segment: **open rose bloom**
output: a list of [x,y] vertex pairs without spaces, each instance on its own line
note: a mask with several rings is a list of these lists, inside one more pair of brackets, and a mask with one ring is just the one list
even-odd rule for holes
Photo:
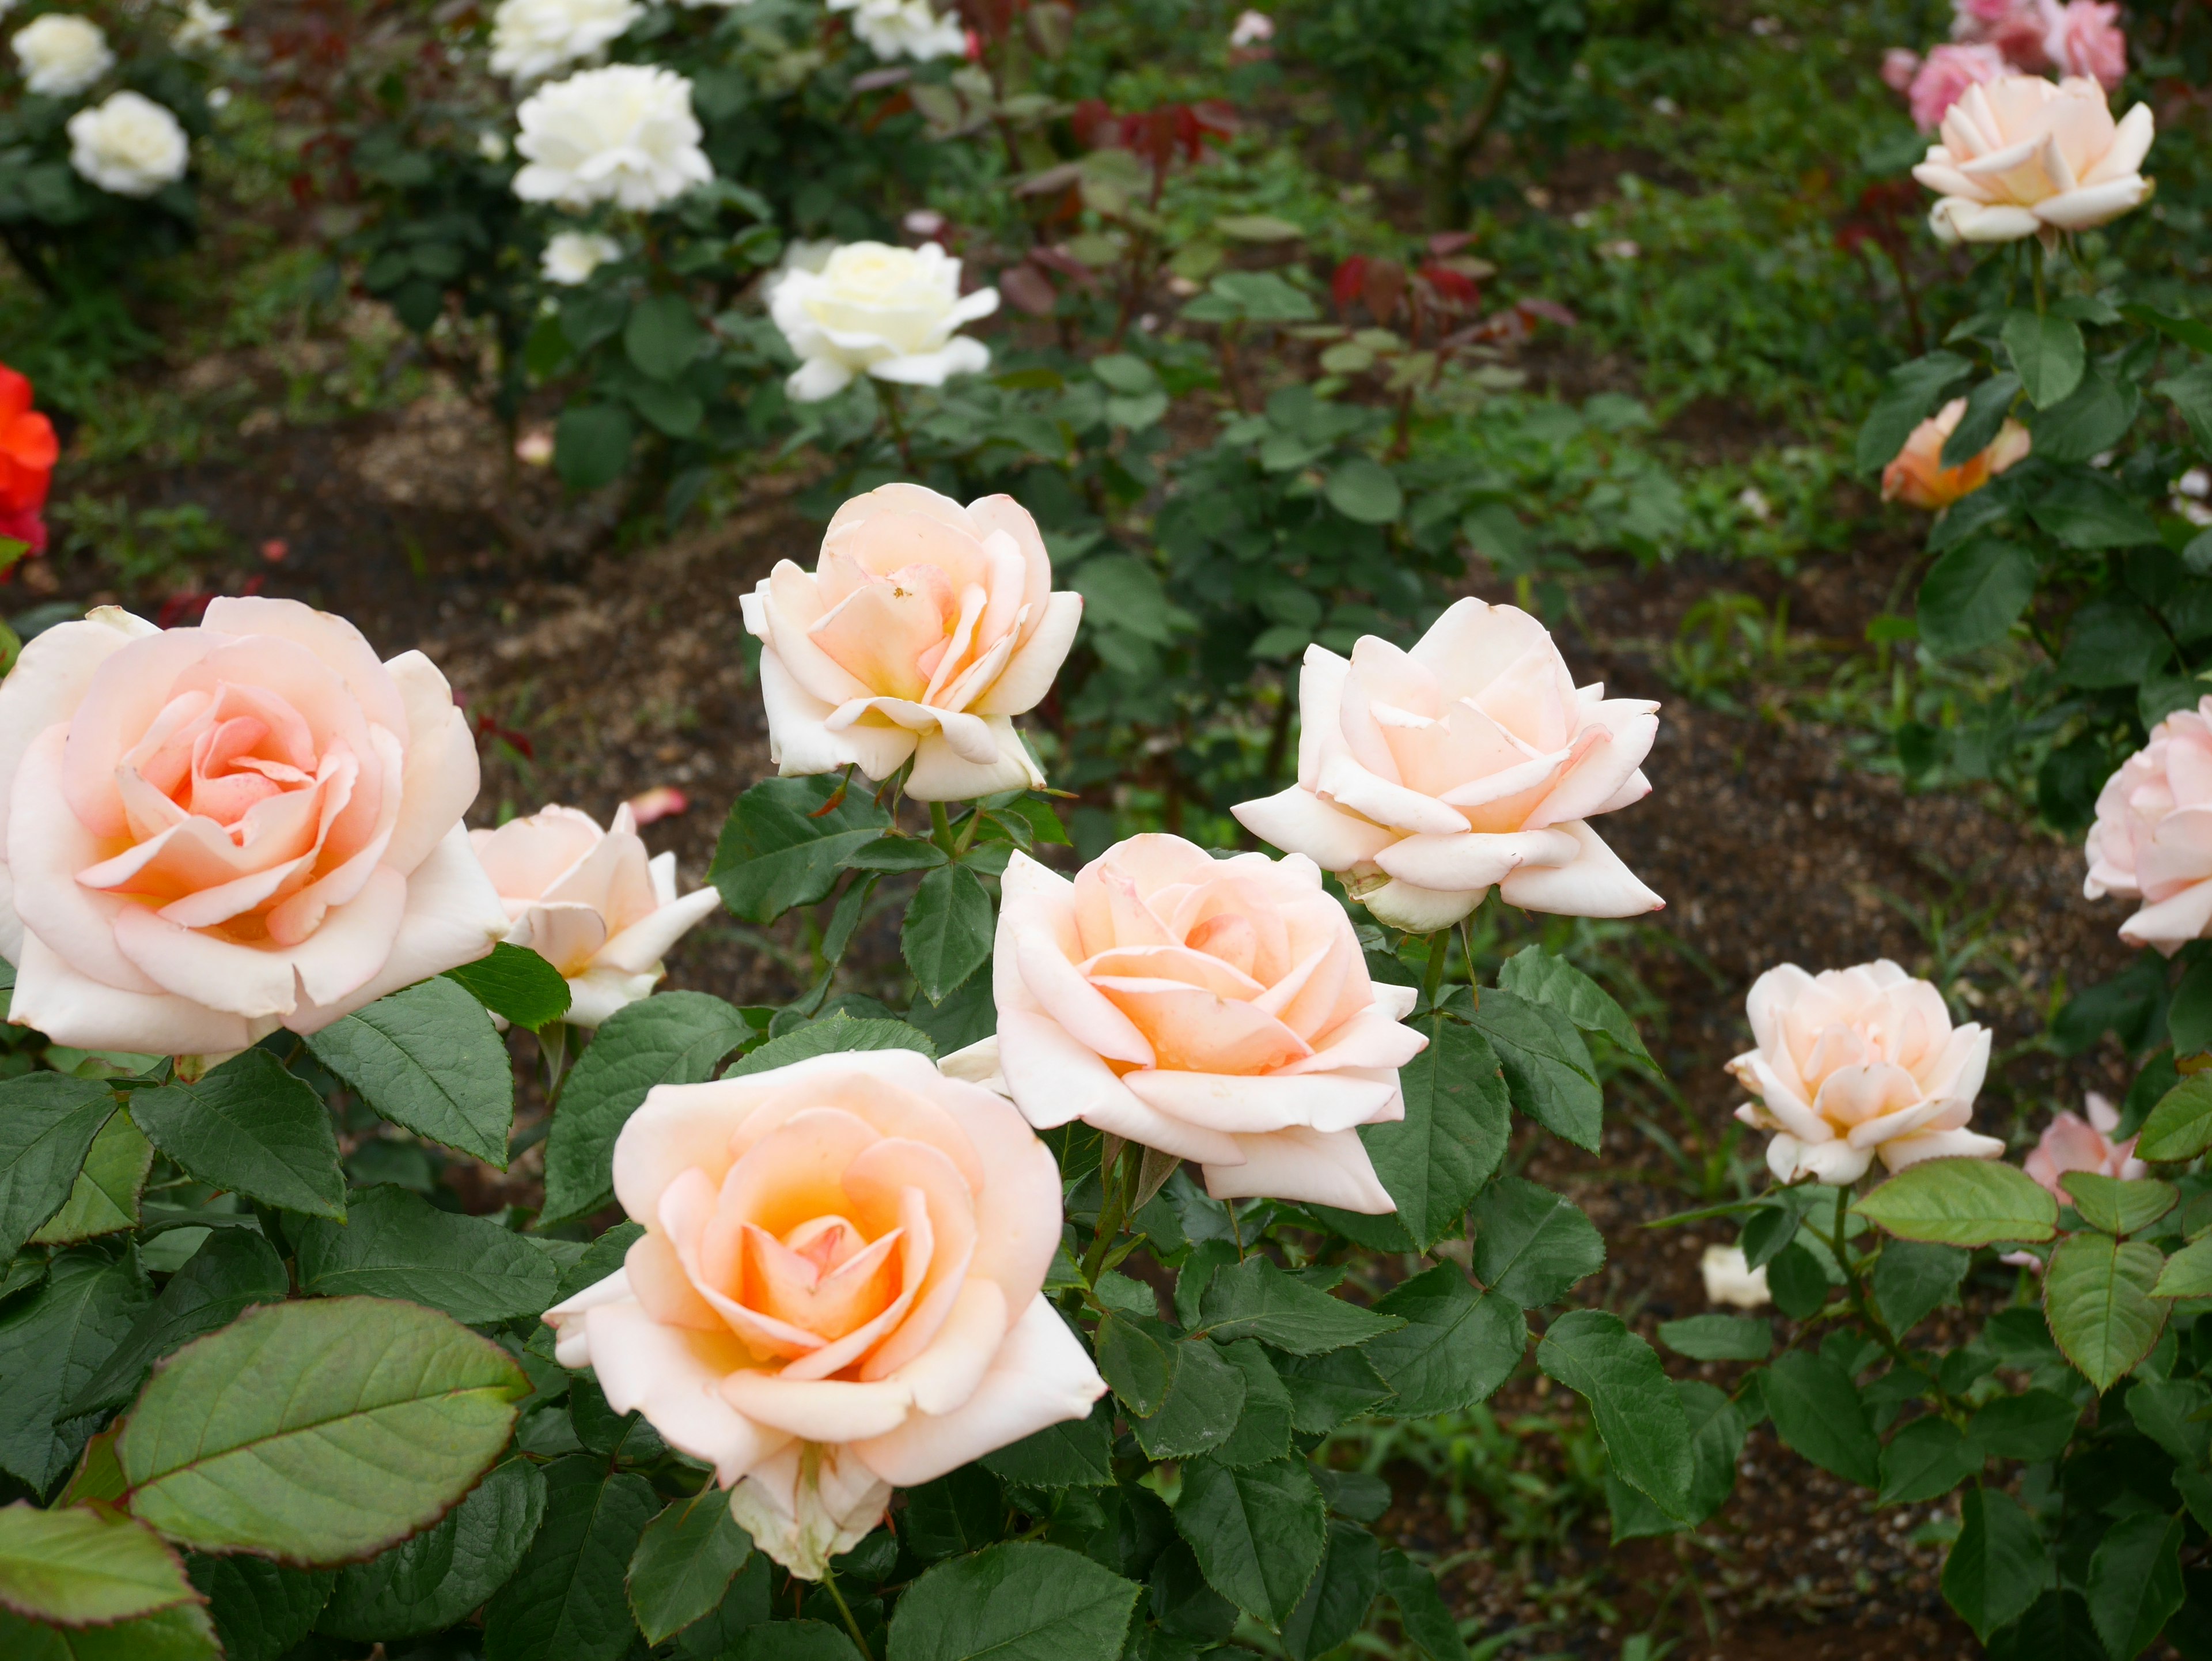
[[1079,594],[1053,591],[1050,559],[1031,515],[1007,496],[985,497],[966,507],[921,486],[894,483],[845,502],[830,522],[813,573],[786,559],[741,602],[747,630],[763,642],[762,680],[773,758],[785,776],[822,774],[853,765],[881,781],[910,761],[904,794],[920,800],[964,800],[1045,783],[1012,724],[1043,698],[1073,642],[1083,605]]
[[572,996],[567,1022],[594,1028],[623,1006],[647,996],[666,971],[661,959],[684,933],[716,908],[720,897],[710,888],[678,897],[673,853],[648,858],[629,805],[624,804],[606,831],[582,812],[555,805],[491,830],[471,831],[471,845],[498,892],[512,925],[506,939],[546,958],[566,979]]
[[1401,1024],[1417,998],[1413,989],[1373,983],[1351,923],[1309,859],[1244,854],[1221,861],[1177,837],[1146,834],[1120,843],[1068,880],[1018,853],[1006,869],[993,969],[999,1022],[995,1052],[1005,1086],[1030,1123],[1046,1128],[1079,1119],[1105,1132],[1202,1165],[1208,1192],[1219,1198],[1266,1196],[1374,1214],[1395,1211],[1354,1128],[1404,1117],[1396,1070],[1425,1047],[1425,1037]]
[[1060,1174],[1051,1154],[1006,1101],[978,1086],[944,1077],[919,1053],[902,1050],[825,1056],[745,1078],[654,1089],[622,1130],[612,1160],[616,1196],[646,1232],[629,1247],[624,1269],[548,1311],[562,1366],[592,1367],[616,1412],[639,1411],[672,1446],[714,1465],[739,1522],[777,1562],[811,1579],[877,1525],[893,1488],[922,1483],[1055,1422],[1085,1417],[1106,1387],[1079,1342],[1040,1291],[1063,1222]]
[[1881,489],[1883,500],[1901,500],[1930,511],[1946,508],[2026,458],[2032,447],[2032,436],[2020,423],[2008,418],[1989,446],[1959,465],[1946,468],[1941,461],[1944,446],[1965,414],[1965,399],[1950,399],[1936,415],[1917,424],[1896,457],[1883,469]]
[[2118,928],[2122,939],[2132,946],[2151,946],[2169,957],[2212,927],[2212,697],[2194,709],[2176,711],[2152,727],[2146,747],[2127,760],[2101,789],[2085,849],[2088,868],[2083,891],[2089,899],[2112,896],[2140,901],[2140,908]]
[[1954,1028],[1939,991],[1887,959],[1814,976],[1791,964],[1762,974],[1749,993],[1748,1011],[1757,1045],[1728,1064],[1735,1080],[1759,1100],[1738,1108],[1736,1116],[1748,1126],[1775,1133],[1766,1152],[1770,1171],[1784,1183],[1808,1177],[1837,1186],[1852,1183],[1867,1171],[1877,1153],[1890,1171],[1944,1156],[1994,1159],[2002,1153],[2002,1141],[1965,1129],[1988,1066],[1991,1034],[1977,1023]]
[[59,450],[57,435],[48,417],[33,408],[33,386],[26,376],[0,363],[0,536],[26,544],[33,553],[45,551],[48,536],[42,514]]
[[282,1025],[308,1033],[399,987],[486,955],[508,921],[459,824],[479,785],[476,748],[441,674],[416,651],[381,662],[351,624],[289,599],[217,598],[200,626],[165,631],[112,607],[38,636],[0,689],[0,950],[18,969],[11,1018],[74,1047],[201,1055],[237,1052]]
[[1968,86],[1941,120],[1940,142],[1914,169],[1914,178],[1941,197],[1930,214],[1933,230],[1942,241],[1998,242],[2086,229],[2106,223],[2148,201],[2152,186],[2139,171],[2155,135],[2152,111],[2140,102],[2116,124],[2103,88],[2094,79],[2075,76],[2057,83],[2031,75]]
[[2085,1098],[2086,1117],[2064,1110],[2056,1114],[2023,1162],[2027,1173],[2063,1203],[2071,1203],[2059,1180],[2069,1172],[2087,1171],[2121,1180],[2135,1180],[2148,1176],[2148,1165],[2134,1156],[2136,1137],[2115,1141],[2112,1135],[2119,1125],[2119,1114],[2107,1098],[2091,1092]]
[[1234,815],[1257,836],[1344,876],[1350,891],[1381,922],[1416,933],[1444,928],[1468,915],[1496,885],[1505,901],[1529,910],[1601,917],[1638,916],[1664,904],[1600,839],[1587,820],[1638,801],[1651,788],[1640,767],[1656,736],[1656,703],[1604,697],[1601,684],[1577,689],[1547,630],[1524,611],[1468,598],[1453,604],[1409,652],[1376,636],[1361,637],[1348,660],[1317,646],[1308,648],[1301,676],[1297,783],[1277,795],[1237,806]]

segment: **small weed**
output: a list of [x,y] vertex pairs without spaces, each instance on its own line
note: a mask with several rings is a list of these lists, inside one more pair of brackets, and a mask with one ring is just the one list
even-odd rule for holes
[[136,508],[122,496],[101,496],[81,490],[49,513],[72,551],[88,554],[126,587],[174,587],[185,580],[197,563],[222,554],[233,542],[230,531],[196,502],[167,508]]

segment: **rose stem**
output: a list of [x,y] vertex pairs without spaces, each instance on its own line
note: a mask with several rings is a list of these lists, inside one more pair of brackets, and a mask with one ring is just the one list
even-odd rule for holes
[[1425,935],[1429,952],[1423,987],[1423,1007],[1429,1009],[1435,1007],[1441,987],[1449,948],[1449,931],[1438,931]]
[[865,1661],[873,1661],[872,1652],[865,1638],[837,1584],[832,1569],[824,1562],[821,1584],[828,1590],[840,1613],[848,1631]]

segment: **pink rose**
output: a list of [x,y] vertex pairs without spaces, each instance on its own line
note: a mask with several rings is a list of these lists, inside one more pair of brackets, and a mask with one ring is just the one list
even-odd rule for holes
[[1054,1423],[1084,1417],[1106,1389],[1085,1349],[1040,1291],[1062,1230],[1060,1174],[1052,1156],[1008,1102],[977,1086],[947,1078],[915,1051],[830,1054],[745,1078],[654,1089],[622,1130],[613,1157],[614,1189],[625,1211],[647,1231],[629,1247],[624,1269],[546,1312],[564,1366],[591,1366],[616,1412],[640,1411],[672,1446],[714,1465],[738,1519],[778,1563],[811,1579],[881,1521],[892,1487],[918,1485]]
[[477,751],[441,674],[416,651],[381,662],[351,624],[289,599],[220,598],[208,605],[204,625],[165,631],[113,607],[40,634],[0,688],[0,950],[18,969],[11,1019],[71,1046],[210,1056],[241,1050],[280,1026],[308,1033],[401,986],[485,955],[507,930],[506,916],[459,823],[478,789]]
[[682,934],[716,908],[720,897],[710,888],[678,897],[673,853],[648,859],[629,804],[622,806],[607,832],[584,812],[555,805],[491,830],[471,831],[470,840],[512,922],[506,940],[544,957],[567,979],[572,1000],[567,1022],[594,1028],[623,1006],[647,996],[666,970],[660,959]]
[[1048,1128],[1073,1120],[1202,1165],[1208,1191],[1219,1199],[1265,1196],[1372,1214],[1394,1212],[1354,1127],[1403,1119],[1397,1070],[1425,1047],[1425,1037],[1401,1023],[1417,999],[1412,989],[1373,983],[1351,922],[1310,859],[1244,854],[1220,860],[1180,837],[1146,834],[1119,843],[1068,880],[1018,853],[1006,873],[994,964],[997,1062],[1007,1092],[1031,1123]]
[[2051,66],[2045,42],[2059,13],[2056,0],[1954,0],[1954,40],[1990,45],[2014,70],[2038,74]]
[[2176,711],[2151,728],[2146,746],[2123,764],[2101,788],[2085,849],[2088,868],[2083,892],[2092,899],[2110,895],[2143,902],[2137,911],[2119,927],[2120,938],[2132,946],[2151,946],[2169,957],[2212,926],[2212,696],[2194,709]]
[[1866,1173],[1877,1153],[1892,1171],[1936,1157],[1996,1158],[2003,1142],[1965,1129],[1987,1068],[1991,1034],[1977,1023],[1954,1028],[1939,991],[1886,959],[1815,977],[1790,964],[1763,973],[1749,992],[1748,1011],[1757,1046],[1728,1063],[1737,1082],[1759,1100],[1738,1108],[1736,1116],[1748,1126],[1776,1133],[1766,1151],[1770,1171],[1784,1183],[1809,1176],[1825,1183],[1847,1185]]
[[1634,916],[1664,905],[1599,838],[1587,820],[1638,801],[1651,788],[1639,768],[1656,736],[1656,703],[1604,697],[1601,684],[1577,688],[1547,630],[1525,611],[1469,598],[1454,603],[1409,652],[1373,636],[1358,639],[1349,661],[1316,645],[1307,649],[1301,679],[1297,783],[1277,795],[1236,806],[1233,814],[1260,837],[1345,876],[1348,890],[1381,922],[1416,933],[1447,928],[1471,913],[1495,884],[1506,902],[1529,910],[1589,916]]
[[1079,594],[1052,591],[1051,562],[1031,515],[1005,495],[984,498],[966,507],[918,485],[893,483],[846,502],[830,521],[814,573],[784,560],[742,601],[746,630],[763,642],[762,678],[773,757],[785,776],[825,773],[854,765],[879,781],[912,761],[904,794],[921,800],[960,800],[1045,783],[1012,724],[1044,697],[1073,642],[1083,605]]
[[1994,242],[2094,228],[2110,222],[2148,200],[2152,186],[2139,171],[2155,135],[2150,107],[2140,102],[2117,123],[2096,81],[2075,76],[2057,83],[2024,74],[1966,88],[1941,121],[1940,142],[1913,170],[1915,179],[1940,195],[1930,215],[1931,228],[1942,241]]
[[2127,42],[2118,21],[2120,7],[2111,0],[2071,0],[2051,23],[2044,40],[2046,55],[2063,75],[2092,77],[2108,91],[2117,87],[2127,74]]
[[1882,474],[1882,500],[1901,500],[1929,510],[1944,509],[2027,457],[2032,447],[2031,434],[2020,423],[2008,418],[1988,447],[1957,466],[1943,467],[1941,459],[1944,446],[1966,412],[1964,398],[1951,399],[1935,416],[1918,423]]
[[1891,47],[1885,52],[1880,73],[1884,82],[1901,95],[1907,92],[1923,61],[1920,54],[1903,47]]
[[2063,1203],[2072,1202],[2060,1184],[2060,1177],[2073,1171],[2089,1171],[2122,1180],[2136,1180],[2149,1174],[2147,1164],[2133,1157],[2136,1137],[2114,1143],[2110,1135],[2119,1123],[2119,1116],[2108,1099],[2094,1092],[2086,1094],[2087,1120],[2068,1110],[2057,1112],[2023,1163],[2027,1172]]
[[1934,131],[1968,86],[1999,80],[2012,72],[2003,56],[1995,46],[1985,44],[1960,45],[1948,44],[1936,46],[1911,76],[1905,88],[1912,120],[1922,132]]

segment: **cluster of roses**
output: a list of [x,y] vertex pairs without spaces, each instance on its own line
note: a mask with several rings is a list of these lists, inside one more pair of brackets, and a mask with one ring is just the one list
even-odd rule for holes
[[2107,92],[2118,85],[2127,71],[2127,46],[2112,0],[1954,0],[1953,39],[1923,56],[1906,48],[1892,48],[1886,55],[1881,71],[1885,82],[1906,97],[1913,120],[1923,131],[1933,131],[1968,88],[2020,74],[2090,78]]
[[[109,194],[137,198],[149,197],[185,177],[190,163],[190,137],[170,108],[125,87],[81,108],[66,121],[71,168],[85,180]],[[42,13],[16,31],[9,40],[27,94],[56,100],[76,99],[89,92],[116,68],[118,59],[102,29],[88,18],[58,11]],[[179,53],[213,47],[230,27],[230,15],[202,0],[191,0],[170,33],[170,45]],[[14,0],[6,0],[0,15],[11,9]]]

